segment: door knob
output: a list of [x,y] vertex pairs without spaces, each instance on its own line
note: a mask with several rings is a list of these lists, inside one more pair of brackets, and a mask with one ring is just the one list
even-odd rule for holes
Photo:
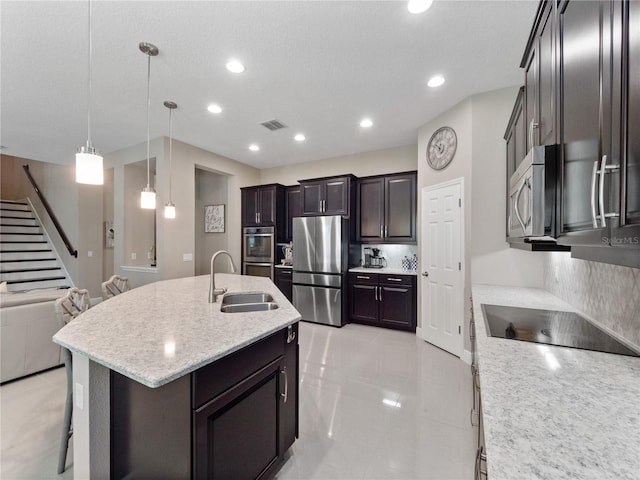
[[425,272],[422,273],[422,276],[428,277],[429,275],[429,273],[425,271]]

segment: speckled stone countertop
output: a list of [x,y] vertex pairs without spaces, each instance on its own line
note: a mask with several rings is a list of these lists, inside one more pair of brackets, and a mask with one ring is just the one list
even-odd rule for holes
[[222,313],[220,309],[222,296],[218,297],[217,303],[208,303],[209,275],[156,282],[129,291],[96,305],[61,329],[53,338],[54,342],[145,385],[155,388],[170,382],[298,321],[301,316],[275,285],[267,278],[226,274],[215,274],[216,286],[228,288],[228,292],[261,291],[270,293],[280,308],[270,311],[242,313]]
[[349,268],[349,272],[358,273],[373,273],[382,274],[405,275],[410,275],[417,276],[417,271],[404,270],[396,268],[386,268],[388,267],[380,268],[371,268],[359,267]]
[[[569,311],[577,310],[546,291],[538,289],[475,285],[472,289],[477,341],[477,359],[480,378],[488,473],[489,479],[594,479],[640,479],[640,358],[497,338],[487,336],[481,303]],[[583,317],[593,320],[580,312]]]

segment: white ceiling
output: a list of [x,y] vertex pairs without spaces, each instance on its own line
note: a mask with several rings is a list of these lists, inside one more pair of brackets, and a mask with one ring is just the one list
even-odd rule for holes
[[[417,128],[471,94],[523,83],[523,73],[518,67],[538,1],[436,1],[424,15],[408,14],[405,1],[92,1],[93,65],[92,137],[94,145],[104,154],[146,141],[146,91],[147,57],[137,49],[140,41],[152,42],[161,50],[151,61],[151,139],[168,133],[168,112],[162,102],[169,99],[179,104],[173,115],[174,138],[259,168],[288,164],[417,143]],[[77,148],[86,142],[88,1],[0,1],[1,30],[1,142],[5,154],[71,165]],[[230,57],[239,58],[247,68],[243,74],[231,74],[224,67]],[[258,124],[276,117],[290,128],[272,132]],[[443,74],[447,80],[443,86],[432,90],[425,83],[434,74]],[[205,109],[213,101],[225,110],[215,116]],[[358,125],[363,116],[372,118],[374,126],[365,130]],[[303,132],[308,139],[300,144],[292,139],[297,132]],[[259,153],[247,150],[250,143],[261,145]]]

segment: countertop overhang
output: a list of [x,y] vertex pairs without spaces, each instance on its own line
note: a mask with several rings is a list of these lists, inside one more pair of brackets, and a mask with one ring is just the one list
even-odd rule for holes
[[477,344],[476,356],[479,370],[488,472],[490,478],[511,479],[545,479],[574,478],[599,480],[606,479],[640,479],[640,358],[511,340],[487,336],[481,303],[577,312],[592,321],[594,320],[542,289],[478,285],[472,287]]
[[216,286],[228,288],[228,292],[261,291],[271,294],[280,308],[271,311],[240,313],[221,313],[221,295],[216,303],[208,303],[209,275],[161,281],[133,289],[94,306],[57,332],[53,338],[54,342],[72,351],[151,388],[157,388],[297,322],[302,317],[275,285],[268,278],[227,274],[215,274]]

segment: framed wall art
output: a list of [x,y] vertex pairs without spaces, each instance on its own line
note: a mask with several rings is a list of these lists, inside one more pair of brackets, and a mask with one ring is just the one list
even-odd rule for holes
[[205,233],[225,233],[225,204],[219,205],[211,205],[205,206],[204,220]]

